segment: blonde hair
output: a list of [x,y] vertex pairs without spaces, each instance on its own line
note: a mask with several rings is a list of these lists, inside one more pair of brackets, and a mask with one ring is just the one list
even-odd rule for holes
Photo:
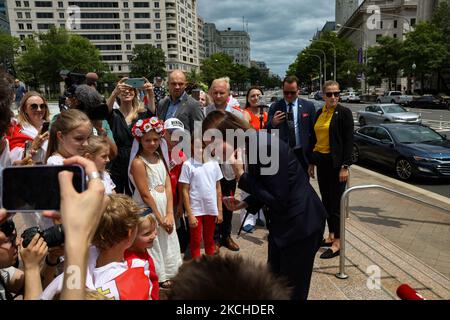
[[47,161],[52,154],[57,151],[59,146],[57,136],[57,132],[61,132],[64,136],[65,135],[74,130],[84,123],[89,123],[93,127],[87,115],[81,111],[74,109],[70,109],[60,113],[57,118],[55,122],[51,125],[48,146],[45,161]]
[[35,91],[30,91],[25,94],[22,98],[20,102],[17,119],[18,117],[19,123],[26,123],[31,124],[30,121],[29,117],[26,112],[27,102],[31,97],[38,97],[42,99],[44,104],[48,106],[45,108],[44,113],[43,119],[48,122],[50,114],[48,105],[46,99],[39,93]]
[[156,218],[152,215],[154,214],[149,214],[139,218],[139,229],[143,223],[147,221],[149,221],[151,228],[154,229],[156,228],[157,224]]
[[340,88],[340,86],[338,82],[331,80],[329,80],[325,82],[323,86],[323,92],[325,92],[325,90],[329,87],[334,86],[338,86],[336,87]]
[[112,247],[127,238],[130,230],[132,230],[139,225],[139,214],[143,211],[129,196],[121,194],[113,194],[108,196],[108,205],[103,213],[98,227],[93,238],[92,244],[98,248],[104,250],[108,249]]
[[228,92],[230,92],[230,78],[228,77],[223,77],[215,79],[214,79],[210,87],[210,91],[211,91],[213,87],[219,83],[223,83],[222,82],[226,84]]
[[109,145],[108,141],[105,137],[101,136],[93,136],[93,135],[89,137],[88,141],[88,145],[85,149],[87,154],[93,155],[97,154],[99,152],[104,149],[108,149],[109,151]]

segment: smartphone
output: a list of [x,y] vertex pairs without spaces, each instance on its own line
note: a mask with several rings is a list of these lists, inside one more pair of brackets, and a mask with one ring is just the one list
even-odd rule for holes
[[198,101],[200,100],[200,89],[193,89],[191,93],[192,98],[193,98]]
[[1,197],[3,208],[10,212],[31,212],[47,210],[53,210],[58,211],[60,208],[60,190],[59,186],[58,173],[62,171],[69,171],[73,172],[73,183],[74,189],[78,192],[83,192],[86,188],[86,178],[84,168],[78,165],[66,166],[53,166],[38,165],[34,166],[27,166],[7,167],[3,169],[2,174],[3,175]]
[[141,78],[130,78],[126,80],[125,79],[125,84],[129,85],[134,88],[141,88],[143,87],[145,83],[145,79]]
[[30,151],[31,151],[32,142],[31,140],[27,140],[25,143],[23,155],[22,159],[24,159],[28,156]]
[[43,123],[42,128],[40,133],[41,135],[45,133],[49,130],[50,122],[46,121],[44,122]]

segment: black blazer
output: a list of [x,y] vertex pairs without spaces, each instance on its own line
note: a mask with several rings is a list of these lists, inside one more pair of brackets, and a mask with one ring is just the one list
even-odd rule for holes
[[249,205],[247,209],[250,213],[257,213],[264,204],[268,206],[270,213],[268,227],[271,238],[279,248],[286,247],[319,231],[323,232],[327,215],[326,211],[320,199],[310,184],[306,175],[293,151],[280,139],[264,132],[256,132],[258,155],[261,149],[263,154],[274,146],[275,155],[272,152],[271,161],[279,166],[274,174],[266,175],[260,170],[269,168],[271,163],[264,165],[258,159],[257,164],[248,164],[248,172],[244,173],[240,179],[238,185],[240,189],[250,194],[244,201]]
[[[298,98],[299,114],[298,121],[300,121],[300,137],[303,151],[306,162],[308,159],[305,153],[309,150],[312,143],[312,135],[314,130],[315,110],[313,103],[304,99]],[[281,139],[289,145],[288,138],[288,125],[286,121],[277,126],[272,126],[272,120],[274,115],[276,111],[286,112],[287,108],[286,103],[284,99],[283,99],[271,105],[268,114],[268,121],[266,127],[268,129],[279,129],[279,135]]]
[[[351,110],[339,104],[338,104],[333,115],[330,123],[329,134],[331,154],[333,162],[333,167],[337,168],[343,165],[351,166],[352,162],[353,137],[354,131],[354,122]],[[311,149],[308,152],[308,159],[311,164],[316,164],[314,157],[313,150],[317,141],[315,131],[313,130]],[[322,108],[317,111],[315,123],[322,112]]]

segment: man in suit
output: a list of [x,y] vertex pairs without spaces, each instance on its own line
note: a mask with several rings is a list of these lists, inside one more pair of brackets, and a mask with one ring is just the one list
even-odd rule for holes
[[291,147],[301,164],[304,171],[307,172],[308,168],[308,162],[306,154],[311,144],[314,128],[315,109],[313,103],[303,99],[299,98],[298,78],[294,76],[287,76],[283,81],[282,87],[284,99],[280,100],[272,105],[269,110],[268,116],[267,129],[279,129],[279,137]]
[[192,97],[188,96],[185,91],[187,84],[186,77],[183,71],[179,70],[173,70],[169,76],[169,95],[158,103],[157,117],[164,121],[170,118],[177,118],[183,123],[185,130],[189,131],[191,135],[193,134],[195,121],[203,121],[204,117],[200,103]]

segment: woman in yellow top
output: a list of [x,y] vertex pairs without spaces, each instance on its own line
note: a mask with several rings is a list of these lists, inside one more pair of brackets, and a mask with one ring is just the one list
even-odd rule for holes
[[311,178],[315,178],[315,166],[317,166],[317,174],[318,182],[323,204],[327,211],[328,215],[327,223],[328,223],[329,234],[327,239],[323,239],[322,246],[329,247],[319,258],[328,259],[338,256],[340,251],[340,200],[345,188],[349,173],[348,169],[352,162],[351,158],[353,142],[353,137],[354,125],[352,113],[348,108],[338,104],[340,93],[339,84],[334,81],[327,81],[323,87],[325,106],[317,111],[314,129],[312,149],[308,156],[310,164],[308,171]]

